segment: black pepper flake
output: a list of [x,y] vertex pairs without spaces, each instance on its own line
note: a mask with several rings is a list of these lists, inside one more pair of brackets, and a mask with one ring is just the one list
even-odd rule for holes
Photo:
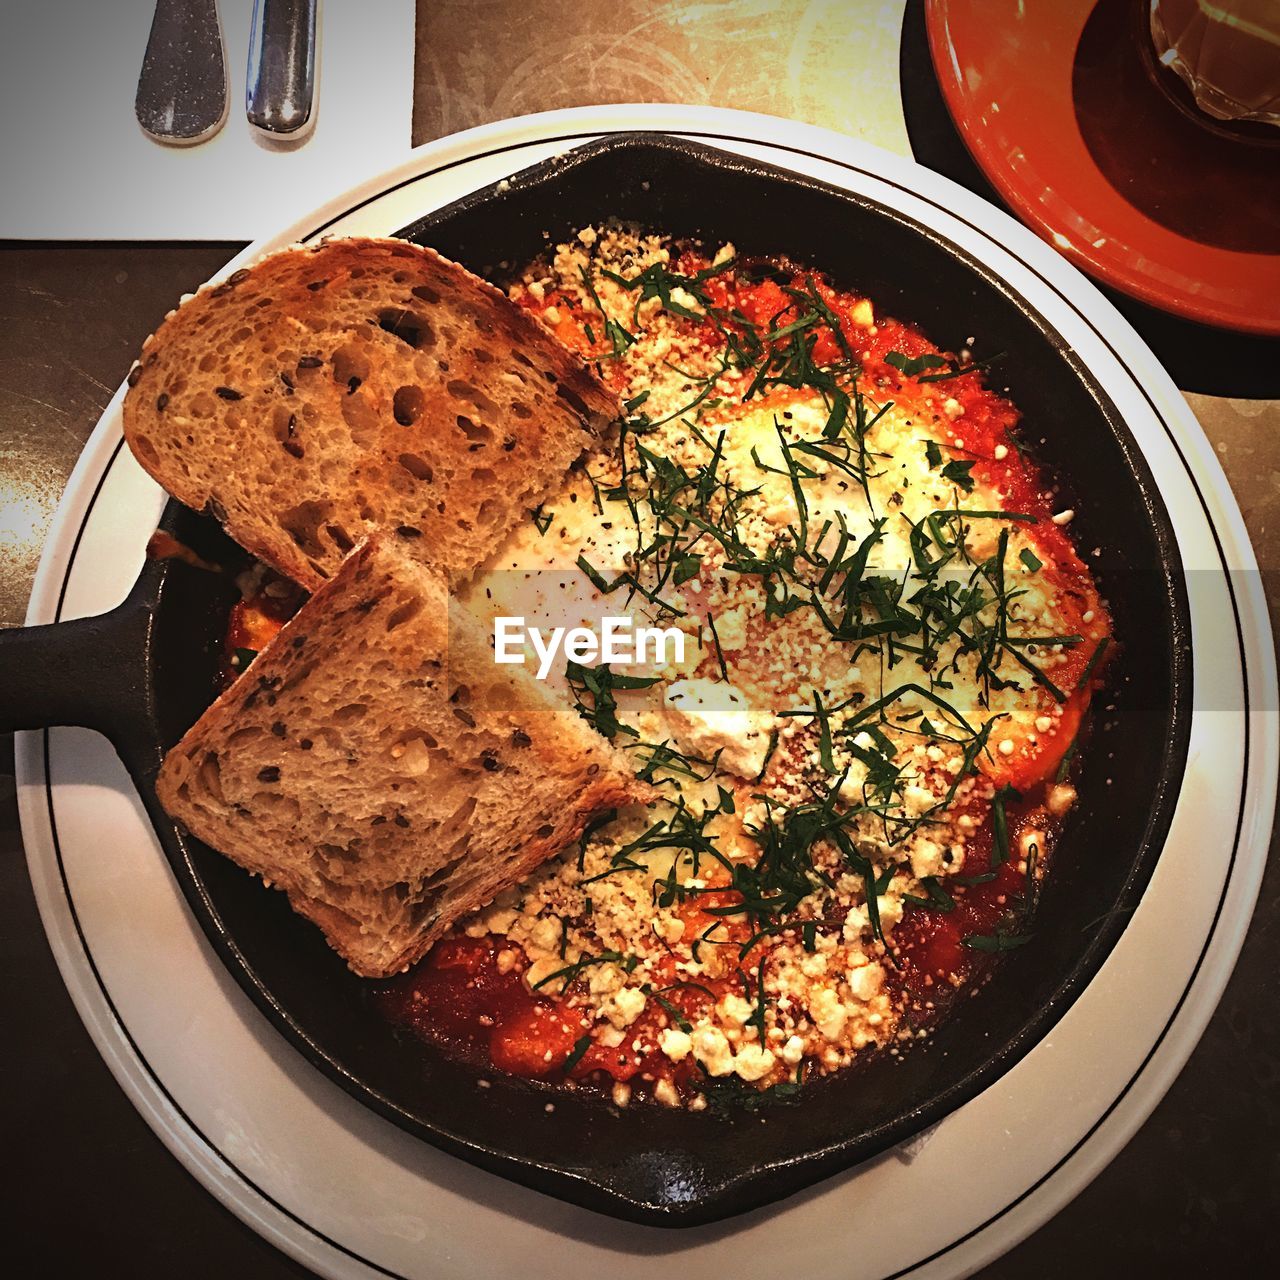
[[305,355],[298,360],[298,368],[305,369],[319,368],[324,363],[319,356]]
[[453,715],[469,728],[474,728],[476,723],[473,717],[467,712],[459,708],[454,708]]
[[258,781],[265,783],[270,783],[279,782],[281,771],[278,766],[267,766],[259,770],[257,775]]
[[397,813],[394,818],[394,821],[396,825],[402,828],[408,828],[410,825],[410,820],[402,813]]
[[156,408],[157,412],[163,412],[167,406],[170,398],[167,393],[162,393],[157,397],[156,404]]
[[219,386],[215,388],[215,393],[218,397],[228,401],[238,401],[243,398],[241,393],[227,386]]
[[532,744],[532,740],[529,735],[519,728],[513,731],[511,740],[513,745],[517,747],[524,748],[528,747]]
[[282,738],[285,736],[286,728],[283,722],[276,721],[271,726],[271,731],[274,736]]
[[279,377],[284,386],[291,392],[295,389],[295,384],[293,379],[289,373],[281,371]]

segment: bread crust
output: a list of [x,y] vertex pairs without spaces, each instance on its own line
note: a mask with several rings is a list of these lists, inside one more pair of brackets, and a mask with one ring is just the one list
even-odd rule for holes
[[565,347],[499,290],[432,250],[406,241],[356,237],[285,249],[198,291],[175,309],[145,342],[122,407],[125,438],[142,467],[183,504],[214,514],[244,548],[312,592],[333,575],[352,547],[378,528],[413,530],[421,559],[448,571],[469,572],[562,481],[565,471],[620,413],[617,398]]
[[287,894],[294,909],[315,923],[358,975],[387,977],[419,959],[451,924],[579,838],[593,814],[651,798],[624,758],[520,667],[495,665],[487,631],[449,596],[444,573],[427,569],[405,553],[405,538],[381,536],[359,547],[168,754],[157,778],[156,793],[165,809],[197,837]]

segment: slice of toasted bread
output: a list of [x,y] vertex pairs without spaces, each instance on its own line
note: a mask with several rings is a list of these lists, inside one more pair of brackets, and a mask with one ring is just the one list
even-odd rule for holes
[[495,288],[433,251],[405,241],[352,238],[284,250],[203,289],[180,305],[145,343],[124,402],[124,435],[142,466],[182,503],[214,513],[242,546],[311,591],[334,574],[345,555],[374,528],[401,529],[420,540],[422,558],[442,569],[469,572],[562,481],[565,471],[619,411],[617,400],[548,332]]
[[287,893],[294,908],[314,921],[357,974],[388,976],[420,958],[450,923],[579,838],[591,814],[648,796],[624,758],[520,667],[496,665],[489,638],[478,622],[448,597],[444,576],[407,557],[394,534],[360,546],[166,757],[155,787],[162,805],[197,837]]

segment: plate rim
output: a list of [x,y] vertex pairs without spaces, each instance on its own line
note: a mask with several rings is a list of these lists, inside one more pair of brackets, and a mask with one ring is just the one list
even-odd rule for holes
[[[557,128],[576,127],[581,129],[583,138],[606,132],[635,131],[637,115],[644,120],[640,127],[656,131],[697,136],[697,130],[689,127],[690,120],[701,120],[713,133],[707,140],[714,144],[717,139],[728,139],[784,151],[788,150],[787,146],[778,144],[776,139],[758,137],[759,133],[777,132],[779,125],[798,132],[802,139],[807,139],[815,145],[825,143],[829,149],[823,154],[813,153],[817,159],[830,163],[842,163],[832,159],[832,152],[851,147],[860,153],[863,159],[874,158],[882,153],[864,144],[854,143],[849,139],[807,126],[800,126],[767,117],[751,116],[745,113],[719,111],[708,108],[654,108],[629,104],[614,108],[578,108],[563,112],[543,113],[539,116],[518,118],[512,121],[502,121],[441,140],[417,151],[405,163],[390,170],[384,177],[360,184],[353,190],[358,191],[367,190],[381,182],[381,186],[367,197],[369,201],[383,197],[398,185],[426,176],[429,160],[448,152],[449,148],[465,150],[473,149],[475,145],[513,133],[519,135],[521,129],[532,129],[535,134],[544,134]],[[1240,543],[1243,528],[1219,468],[1216,476],[1210,474],[1207,478],[1220,502],[1225,498],[1228,505],[1224,512],[1219,513],[1219,519],[1225,514],[1228,524],[1240,526],[1229,531],[1235,535],[1235,542]],[[68,497],[59,512],[60,519],[69,508],[68,500],[73,499],[92,470],[95,441],[91,440],[74,473],[67,490]],[[57,524],[48,541],[41,567],[41,576],[45,576],[47,567],[59,558],[57,554],[60,528]],[[264,242],[257,242],[223,270],[230,271],[241,261],[263,251]],[[316,213],[315,218],[330,212],[345,201],[348,197],[339,196]],[[1109,312],[1110,306],[1090,286],[1086,286],[1095,296],[1089,300],[1091,305],[1099,304]],[[900,168],[905,164],[912,169],[917,168],[899,158],[885,155],[891,163],[890,168]],[[510,150],[533,145],[540,138],[534,137],[521,142],[513,143],[506,149]],[[740,132],[727,134],[713,130],[719,125],[736,125]],[[38,583],[37,591],[33,593],[32,606],[33,615],[39,612],[40,592]],[[624,125],[609,124],[610,117],[616,119],[621,112],[628,116]],[[1242,922],[1236,932],[1242,937],[1244,925],[1248,922],[1248,911],[1245,911]],[[287,232],[269,239],[265,243],[279,242],[289,236]],[[113,401],[104,414],[104,424],[110,418],[112,409],[117,401]],[[1241,783],[1246,791],[1249,779],[1246,771]],[[28,823],[24,814],[23,831],[29,838]],[[1216,534],[1218,529],[1206,512],[1206,518]],[[1230,969],[1230,959],[1221,980],[1223,984]],[[472,154],[454,163],[462,163],[475,158]],[[1138,382],[1135,374],[1135,383],[1146,394],[1145,386]],[[94,435],[103,435],[102,423]],[[1231,960],[1238,945],[1238,941],[1231,950]],[[1248,545],[1246,538],[1242,543],[1246,553]],[[1198,1035],[1197,1031],[1191,1038],[1192,1046]],[[1210,1011],[1216,1000],[1216,994],[1209,1005]],[[106,473],[104,469],[98,483],[105,478]],[[1152,1107],[1158,1099],[1158,1094],[1151,1101]],[[1009,1240],[1000,1248],[1007,1247],[1013,1240]],[[786,160],[774,160],[784,166]],[[998,215],[1001,220],[1008,222],[1004,215]],[[1025,1230],[1029,1230],[1037,1223],[1033,1222]],[[288,230],[293,231],[300,224],[296,224]],[[1177,1066],[1185,1057],[1185,1053],[1179,1060]],[[1274,724],[1272,727],[1272,738],[1274,738]],[[23,735],[27,738],[38,735]],[[1145,351],[1139,343],[1139,350]],[[753,128],[757,136],[752,136]],[[986,1230],[985,1225],[978,1230]],[[1127,326],[1120,322],[1126,331]],[[978,202],[984,208],[990,208]],[[45,737],[47,753],[47,735]],[[59,957],[60,966],[63,960]]]
[[[638,149],[642,157],[669,154],[693,165],[729,174],[758,165],[801,191],[821,191],[853,207],[876,210],[878,218],[910,228],[921,241],[933,241],[1022,310],[1107,420],[1147,507],[1170,600],[1172,695],[1144,832],[1111,919],[1087,944],[1038,1012],[1029,1012],[1022,1026],[955,1082],[862,1133],[830,1134],[824,1144],[802,1151],[763,1157],[755,1164],[737,1163],[720,1177],[704,1163],[708,1183],[702,1196],[685,1199],[642,1196],[626,1173],[615,1173],[611,1163],[585,1168],[536,1152],[514,1153],[500,1141],[477,1139],[437,1108],[421,1109],[402,1094],[374,1085],[279,998],[228,924],[193,843],[149,804],[165,852],[187,900],[229,972],[282,1035],[315,1066],[364,1104],[428,1143],[524,1185],[617,1218],[669,1228],[706,1225],[775,1203],[916,1138],[1000,1079],[1047,1037],[1105,963],[1152,876],[1187,775],[1191,716],[1192,658],[1189,646],[1189,605],[1174,525],[1139,444],[1099,379],[1023,292],[941,232],[896,206],[894,200],[832,185],[670,133],[626,131],[573,145],[512,175],[521,187],[557,183],[568,173]],[[429,243],[435,226],[459,208],[489,201],[498,182],[430,211],[393,233]],[[323,242],[325,227],[310,231],[303,243]]]

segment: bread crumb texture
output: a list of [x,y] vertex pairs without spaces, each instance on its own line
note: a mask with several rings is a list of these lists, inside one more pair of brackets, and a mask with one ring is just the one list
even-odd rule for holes
[[334,239],[278,252],[200,291],[173,310],[143,348],[124,403],[125,437],[141,465],[181,502],[216,515],[236,541],[311,591],[333,576],[343,558],[374,529],[402,530],[417,541],[416,553],[438,569],[469,570],[552,489],[618,408],[616,400],[582,364],[495,288],[435,252],[402,240]]
[[495,666],[486,635],[464,610],[449,601],[445,576],[415,563],[395,537],[363,545],[301,610],[166,758],[156,790],[166,808],[200,838],[287,893],[294,908],[316,922],[357,973],[377,977],[397,972],[418,959],[447,925],[580,836],[592,812],[634,799],[646,791],[608,744],[519,669]]

